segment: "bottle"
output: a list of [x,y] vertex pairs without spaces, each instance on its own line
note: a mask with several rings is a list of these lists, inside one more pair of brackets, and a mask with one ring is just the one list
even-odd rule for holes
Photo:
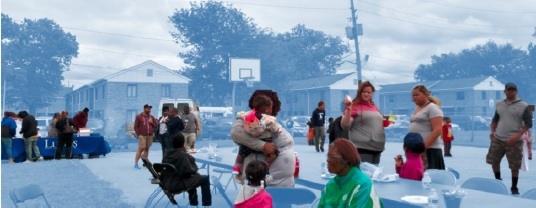
[[424,175],[422,179],[422,185],[424,189],[429,189],[431,186],[431,182],[432,182],[430,177],[429,177],[428,173],[424,173]]
[[435,208],[439,207],[439,198],[437,192],[432,188],[428,196],[428,208]]
[[299,177],[300,163],[298,156],[298,155],[295,151],[295,167],[294,178],[298,178]]
[[326,174],[326,164],[327,163],[323,162],[321,164],[321,174]]

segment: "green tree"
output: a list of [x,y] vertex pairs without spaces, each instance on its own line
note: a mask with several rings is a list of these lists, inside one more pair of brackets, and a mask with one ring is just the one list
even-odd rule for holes
[[[220,2],[209,1],[200,3],[191,3],[191,8],[178,10],[169,19],[177,29],[172,35],[176,41],[190,50],[179,54],[187,66],[183,67],[182,73],[193,80],[190,88],[191,96],[203,105],[222,105],[224,99],[231,93],[233,84],[229,82],[229,57],[261,58],[261,73],[262,83],[256,86],[274,89],[280,92],[285,91],[288,80],[333,74],[342,55],[349,50],[343,45],[340,38],[328,36],[322,32],[308,29],[303,25],[297,25],[290,33],[276,34],[267,29],[257,27],[253,20],[231,5]],[[248,95],[248,90],[244,84],[238,84],[237,95]]]
[[55,22],[46,18],[36,20],[24,19],[21,23],[13,21],[8,15],[2,14],[2,28],[1,32],[2,38],[2,84],[6,82],[6,103],[15,106],[22,108],[27,108],[31,113],[35,113],[36,108],[49,106],[53,99],[54,94],[62,87],[61,81],[63,80],[62,72],[67,71],[73,57],[77,57],[78,53],[78,44],[74,35],[64,32],[62,28]]

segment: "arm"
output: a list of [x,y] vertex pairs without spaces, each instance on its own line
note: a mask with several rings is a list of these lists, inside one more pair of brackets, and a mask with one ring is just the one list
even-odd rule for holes
[[264,154],[273,154],[275,150],[275,147],[273,143],[265,143],[265,142],[254,137],[245,132],[244,125],[243,127],[244,122],[243,119],[237,119],[233,125],[233,126],[230,133],[232,140],[238,144],[246,146],[254,150],[259,151],[263,151]]
[[493,133],[497,130],[496,129],[499,119],[500,118],[498,113],[497,112],[496,110],[494,116],[490,125],[491,129],[491,133]]
[[439,137],[442,131],[442,123],[443,117],[441,116],[437,117],[435,117],[430,119],[430,122],[432,127],[432,131],[428,137],[426,138],[425,139],[425,148],[427,148],[431,146]]
[[523,128],[520,131],[508,138],[507,143],[509,145],[511,145],[520,140],[523,134],[531,128],[532,128],[532,114],[528,108],[526,108],[524,112],[522,117],[524,124]]
[[370,180],[368,183],[364,183],[357,187],[356,186],[357,192],[357,199],[356,199],[349,201],[350,205],[346,207],[368,207],[371,205],[370,196],[372,189],[372,183]]
[[13,137],[17,136],[16,135],[16,131],[17,125],[14,119],[12,119],[10,123],[10,129],[9,127],[10,135]]
[[134,123],[134,130],[136,134],[136,135],[140,135],[140,131],[141,132],[138,126],[139,126],[140,122],[141,122],[138,115],[137,117],[136,115]]
[[448,133],[448,127],[447,125],[443,125],[442,128],[442,135],[443,139],[447,139]]
[[22,126],[20,132],[22,134],[27,131],[27,130],[29,127],[29,121],[27,119],[23,119],[22,122]]

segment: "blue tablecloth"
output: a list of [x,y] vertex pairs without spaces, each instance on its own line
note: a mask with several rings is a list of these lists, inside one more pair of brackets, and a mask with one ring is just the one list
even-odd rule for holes
[[[79,137],[73,136],[73,145],[72,154],[81,154],[102,155],[111,152],[111,149],[107,141],[101,136],[93,136]],[[54,157],[56,147],[57,143],[57,137],[47,137],[45,138],[39,138],[37,142],[40,152],[43,157]],[[12,154],[16,162],[21,162],[25,160],[26,156],[24,141],[23,139],[12,139]],[[7,154],[2,150],[2,160],[7,160]]]

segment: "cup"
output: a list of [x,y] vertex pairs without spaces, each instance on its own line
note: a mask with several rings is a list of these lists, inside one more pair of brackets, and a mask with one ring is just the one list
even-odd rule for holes
[[455,194],[454,194],[449,190],[444,190],[443,189],[442,194],[446,208],[460,208],[461,204],[462,197],[460,197]]

